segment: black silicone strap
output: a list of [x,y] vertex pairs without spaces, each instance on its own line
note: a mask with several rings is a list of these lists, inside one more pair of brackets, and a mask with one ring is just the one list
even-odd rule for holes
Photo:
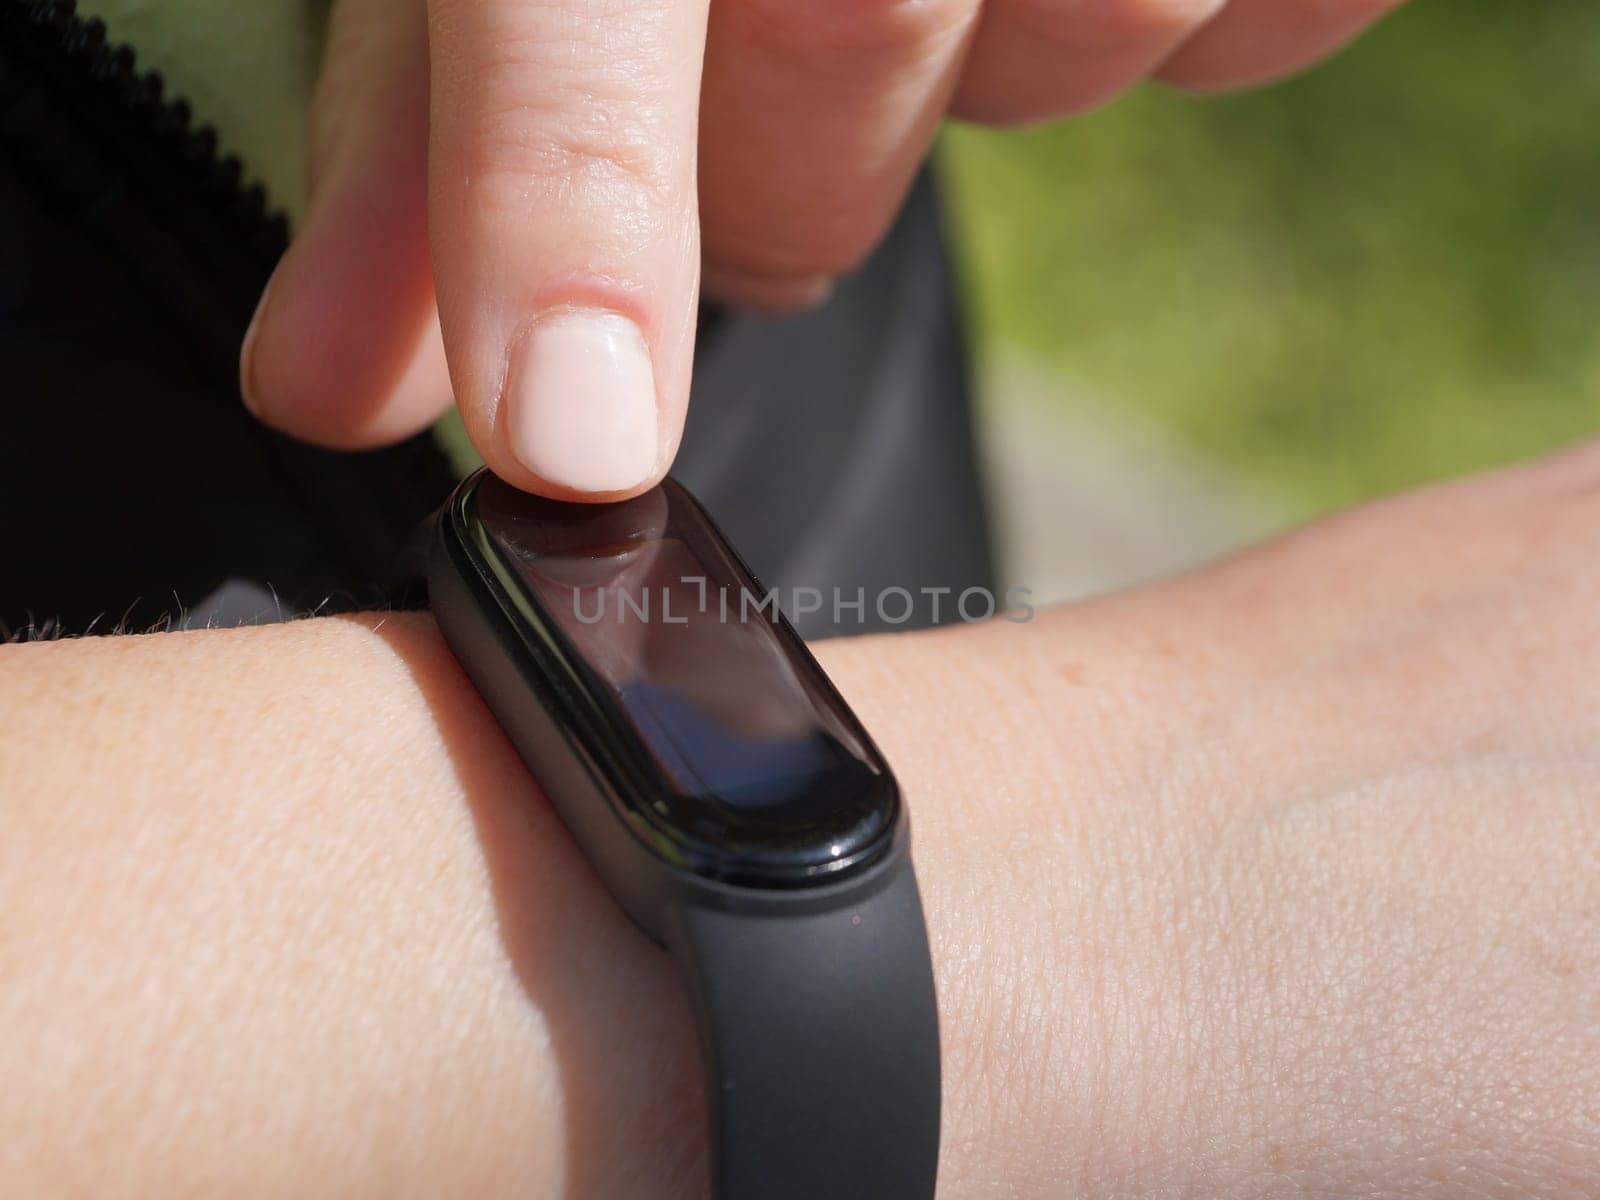
[[909,861],[903,857],[879,889],[861,901],[833,911],[778,917],[692,908],[680,913],[674,948],[687,972],[707,1059],[715,1200],[932,1200],[939,1143],[940,1080],[939,1041],[934,987],[919,896]]

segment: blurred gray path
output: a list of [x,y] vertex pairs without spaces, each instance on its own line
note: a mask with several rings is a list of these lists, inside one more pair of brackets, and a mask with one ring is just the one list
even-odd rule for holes
[[1032,589],[1036,604],[1102,593],[1207,562],[1282,528],[1285,520],[1280,506],[1199,458],[1162,429],[1103,403],[1075,395],[1056,377],[1022,359],[1010,358],[989,363],[979,376],[979,428],[1003,583]]

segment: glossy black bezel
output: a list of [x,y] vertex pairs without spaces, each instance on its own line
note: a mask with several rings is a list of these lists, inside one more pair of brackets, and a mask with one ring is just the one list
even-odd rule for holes
[[[789,889],[823,886],[850,878],[882,859],[893,846],[903,821],[898,789],[882,755],[787,621],[762,614],[794,666],[807,676],[877,769],[872,797],[841,797],[841,806],[858,801],[875,809],[876,832],[841,855],[830,840],[779,841],[753,852],[748,846],[736,854],[667,820],[653,801],[671,786],[660,776],[648,752],[608,698],[608,690],[542,603],[505,559],[475,510],[481,472],[461,484],[440,516],[439,533],[445,551],[476,604],[499,615],[499,639],[527,692],[526,702],[539,704],[622,825],[649,854],[664,865],[703,879],[745,887]],[[669,482],[674,498],[689,505],[753,594],[764,594],[751,571],[688,491]],[[543,777],[541,763],[519,746],[536,776]],[[564,797],[551,795],[559,809]]]

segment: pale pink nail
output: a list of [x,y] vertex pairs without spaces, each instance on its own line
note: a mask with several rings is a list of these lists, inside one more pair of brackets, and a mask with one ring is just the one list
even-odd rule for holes
[[654,475],[658,456],[657,410],[654,375],[647,346],[637,324],[614,312],[575,309],[553,313],[534,324],[512,352],[504,399],[506,429],[514,456],[529,470],[550,484],[582,492],[615,492],[634,488]]

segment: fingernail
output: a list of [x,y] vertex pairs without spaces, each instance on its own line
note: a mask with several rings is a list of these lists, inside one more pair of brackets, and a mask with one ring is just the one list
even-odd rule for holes
[[241,397],[246,408],[252,415],[260,417],[260,408],[255,386],[255,354],[259,331],[277,273],[275,269],[264,288],[242,342],[240,354],[240,385]]
[[512,452],[525,468],[549,483],[581,492],[613,492],[634,488],[654,475],[658,452],[657,413],[654,377],[649,352],[637,324],[618,314],[593,310],[558,311],[534,324],[512,353],[505,395],[505,424]]

